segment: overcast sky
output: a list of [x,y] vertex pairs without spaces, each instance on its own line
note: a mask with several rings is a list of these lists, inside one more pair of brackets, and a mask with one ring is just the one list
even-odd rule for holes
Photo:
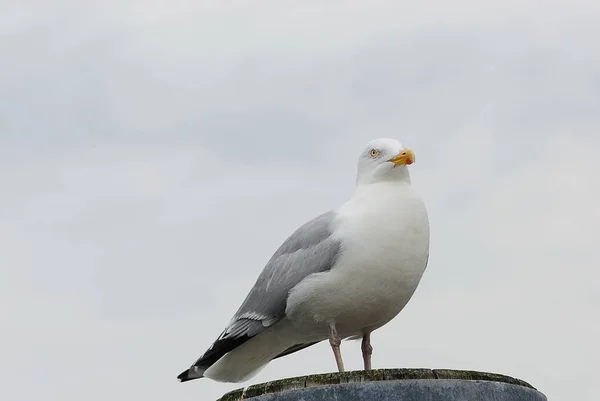
[[[413,182],[428,206],[432,234],[429,267],[412,301],[396,319],[373,334],[374,367],[417,367],[483,370],[520,377],[540,389],[552,400],[596,401],[600,335],[599,158],[600,146],[600,4],[596,1],[508,1],[496,2],[460,1],[329,1],[284,2],[280,1],[55,1],[0,1],[0,387],[3,401],[210,400],[241,385],[216,383],[206,379],[180,384],[175,377],[201,355],[224,328],[276,248],[296,228],[316,214],[338,206],[353,193],[358,153],[369,139],[395,137],[416,151],[416,162],[411,168]],[[286,377],[336,370],[328,344],[324,343],[272,363],[246,385]],[[342,344],[347,369],[362,369],[359,342]]]

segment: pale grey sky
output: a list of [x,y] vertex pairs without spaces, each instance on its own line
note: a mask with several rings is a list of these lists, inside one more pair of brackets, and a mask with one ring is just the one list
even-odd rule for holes
[[[373,335],[374,366],[473,369],[508,374],[527,380],[553,400],[595,401],[600,351],[600,252],[597,233],[600,222],[598,163],[600,141],[600,5],[596,1],[409,2],[379,1],[284,2],[278,1],[3,1],[0,5],[0,391],[7,401],[59,401],[125,399],[198,401],[214,399],[239,385],[200,380],[180,385],[174,378],[208,347],[230,319],[275,248],[302,222],[345,201],[353,191],[357,153],[373,137],[395,137],[416,151],[411,177],[429,207],[432,236],[430,265],[416,294],[400,316]],[[247,385],[284,377],[336,370],[327,343],[273,362]],[[342,345],[348,369],[361,369],[359,345],[353,342]]]

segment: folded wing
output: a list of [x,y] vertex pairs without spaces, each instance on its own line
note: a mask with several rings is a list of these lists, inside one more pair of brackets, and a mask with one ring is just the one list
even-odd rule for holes
[[[330,270],[335,264],[341,249],[339,241],[332,237],[332,227],[335,216],[334,212],[330,211],[314,218],[296,230],[279,248],[268,262],[244,301],[229,324],[213,344],[190,368],[179,375],[177,379],[184,381],[201,377],[204,371],[226,354],[281,320],[285,315],[286,304],[289,291],[309,275]],[[296,351],[312,344],[295,346],[277,357]]]

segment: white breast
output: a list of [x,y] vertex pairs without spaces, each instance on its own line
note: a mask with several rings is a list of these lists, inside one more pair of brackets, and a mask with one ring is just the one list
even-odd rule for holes
[[429,248],[429,225],[426,209],[421,199],[409,185],[395,182],[358,187],[355,196],[339,209],[334,234],[342,240],[343,250],[336,266],[332,271],[311,276],[294,288],[288,300],[288,316],[305,326],[308,321],[317,322],[312,329],[322,334],[319,323],[334,322],[340,334],[345,337],[358,334],[367,329],[376,329],[395,317],[408,302],[418,285],[427,263]]

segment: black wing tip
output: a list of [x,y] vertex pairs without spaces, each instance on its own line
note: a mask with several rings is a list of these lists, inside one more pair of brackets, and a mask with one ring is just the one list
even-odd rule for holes
[[244,334],[239,336],[226,338],[221,337],[214,342],[211,346],[194,364],[191,368],[184,371],[177,376],[177,378],[180,382],[184,382],[204,377],[203,375],[204,371],[210,367],[222,357],[229,352],[247,341],[252,337],[246,334]]
[[190,374],[190,369],[187,369],[178,375],[177,378],[181,383],[201,378],[203,376],[197,377],[190,377],[189,372]]

